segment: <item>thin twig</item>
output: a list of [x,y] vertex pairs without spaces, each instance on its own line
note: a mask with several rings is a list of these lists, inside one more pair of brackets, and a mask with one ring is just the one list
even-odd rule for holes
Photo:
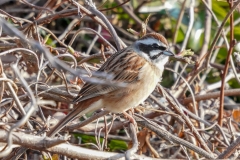
[[[204,100],[215,99],[219,98],[220,94],[220,91],[215,91],[217,92],[213,92],[207,93],[203,95],[195,95],[195,100],[198,101]],[[224,92],[225,94],[223,95],[228,96],[239,96],[240,94],[240,89],[231,89],[229,90],[225,90]],[[188,97],[181,100],[183,101],[180,101],[184,104],[187,104],[192,102],[193,101],[192,97]]]
[[233,6],[226,16],[222,22],[220,27],[219,28],[217,33],[216,36],[215,36],[213,41],[208,52],[209,53],[204,54],[207,55],[203,57],[205,57],[204,60],[206,63],[205,62],[205,67],[207,67],[209,63],[210,59],[209,57],[211,57],[213,51],[219,38],[221,33],[222,33],[224,26],[229,18],[238,6],[240,4],[240,0],[236,1],[238,2],[235,2]]
[[173,44],[175,44],[177,39],[178,33],[182,20],[184,13],[184,12],[186,5],[187,0],[184,0],[181,6],[181,8],[177,21],[175,29],[173,36],[173,41],[172,39]]
[[194,22],[194,8],[195,0],[191,0],[189,10],[189,19],[190,17],[189,22],[187,32],[186,32],[184,40],[182,45],[181,50],[182,51],[186,49],[187,43],[189,39],[192,29]]
[[134,125],[135,124],[129,123],[129,134],[132,140],[133,145],[131,146],[133,147],[125,152],[125,156],[126,160],[130,160],[133,154],[137,152],[138,148],[138,141],[136,131],[136,129]]
[[50,13],[53,13],[53,11],[47,8],[34,5],[24,0],[20,0],[18,1],[29,6],[33,8],[35,8],[41,10],[45,10]]
[[[184,40],[182,44],[181,50],[180,50],[181,52],[186,49],[187,43],[190,37],[194,22],[194,8],[195,0],[191,0],[189,10],[189,22],[187,32],[186,32]],[[180,65],[180,62],[179,61],[175,63],[174,71],[175,69],[176,73]],[[186,68],[188,64],[184,64],[186,65],[184,66],[180,75],[182,75],[183,74],[185,70],[184,68]]]
[[198,140],[203,148],[208,152],[210,153],[208,154],[212,154],[211,150],[210,150],[205,142],[196,129],[190,120],[183,112],[179,106],[177,105],[178,103],[176,99],[168,92],[164,90],[160,87],[161,91],[163,95],[168,101],[178,114],[180,114],[185,121],[187,125],[192,131],[197,140]]
[[240,145],[240,135],[222,154],[219,155],[217,159],[227,159],[230,155],[231,157],[231,155]]
[[[92,49],[95,44],[95,43],[98,39],[99,38],[98,35],[96,35],[93,40],[92,39],[90,46],[89,44],[88,49],[86,53],[88,55],[89,55]],[[102,30],[102,26],[100,25],[98,25],[98,31],[96,31],[100,34]]]
[[[208,11],[210,10],[205,9],[205,19],[204,34],[204,42],[202,46],[201,50],[199,54],[200,55],[199,58],[201,59],[202,56],[207,52],[209,43],[210,42],[211,32],[212,17],[210,12]],[[210,7],[212,6],[212,0],[206,0],[207,5]]]
[[[198,68],[192,71],[193,72],[189,74],[189,84],[191,84],[197,76],[200,73],[206,69],[207,69],[210,61],[210,58],[218,40],[220,36],[220,34],[224,34],[223,31],[224,26],[226,23],[228,19],[233,12],[238,6],[240,4],[240,0],[236,1],[238,2],[235,2],[233,7],[232,8],[228,13],[221,24],[210,47],[209,51],[200,59],[197,66]],[[177,94],[178,96],[183,94],[186,92],[187,88],[187,87],[184,83],[183,89],[179,90]],[[240,80],[238,80],[237,75],[237,74],[234,70],[234,73],[239,83],[240,83]],[[217,17],[213,14],[214,19]],[[212,12],[210,8],[211,14]],[[232,65],[232,61],[231,59],[231,63]],[[207,8],[209,9],[208,5]],[[204,0],[202,1],[206,2]]]
[[210,154],[201,148],[196,146],[192,144],[187,141],[183,140],[180,138],[167,131],[166,129],[160,126],[155,123],[144,118],[145,119],[141,119],[144,117],[134,116],[135,120],[136,118],[137,123],[145,127],[146,127],[154,132],[159,136],[164,139],[170,142],[173,142],[177,144],[181,144],[181,145],[185,146],[190,149],[207,158],[211,159],[215,159],[213,155]]
[[[127,6],[123,5],[121,6],[126,13],[128,13],[128,14],[138,25],[142,26],[143,21],[138,18],[134,13],[134,12],[130,10]],[[148,25],[146,28],[148,31],[149,32],[154,32]],[[122,1],[120,0],[115,0],[119,5],[122,4]]]
[[[222,83],[220,93],[220,101],[219,110],[218,123],[221,127],[222,125],[223,117],[223,113],[224,107],[223,109],[224,99],[224,91],[225,83],[225,79],[228,69],[229,65],[230,57],[232,53],[234,45],[235,45],[234,38],[234,28],[233,24],[234,18],[232,13],[230,16],[230,47],[228,51],[227,58],[225,64],[225,66],[223,74],[221,78],[222,78]],[[231,10],[233,6],[233,4],[234,2],[231,0],[229,2],[229,6]]]
[[126,0],[126,1],[116,6],[104,9],[99,9],[99,11],[107,11],[112,10],[121,6],[129,2],[131,0]]
[[114,49],[116,48],[112,46],[111,43],[110,43],[102,36],[97,32],[94,30],[90,28],[83,27],[78,30],[76,32],[73,36],[68,45],[69,46],[71,46],[73,42],[79,33],[84,30],[90,31],[94,33],[100,37],[98,38],[100,38],[109,46],[116,52],[118,50]]
[[97,10],[94,4],[89,0],[87,0],[88,3],[86,4],[88,4],[90,8],[89,9],[91,12],[97,16],[105,23],[109,30],[109,32],[114,40],[115,43],[118,49],[119,50],[123,49],[125,46],[126,48],[126,46],[123,41],[119,38],[115,30],[108,20],[101,12]]

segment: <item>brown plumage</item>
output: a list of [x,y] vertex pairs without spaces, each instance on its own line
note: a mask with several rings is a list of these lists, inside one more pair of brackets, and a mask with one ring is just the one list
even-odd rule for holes
[[150,33],[141,38],[142,39],[150,38],[151,37],[159,40],[167,46],[168,46],[168,43],[165,37],[160,34],[156,33]]
[[[87,83],[83,86],[78,95],[75,99],[73,103],[77,103],[76,107],[47,134],[49,136],[54,136],[58,132],[66,125],[71,121],[77,117],[81,116],[86,113],[91,112],[103,108],[108,111],[115,113],[120,113],[132,108],[136,107],[138,104],[143,102],[149,95],[153,91],[161,76],[163,71],[163,66],[167,61],[164,59],[168,56],[160,56],[159,62],[157,62],[161,64],[155,64],[154,65],[155,61],[153,62],[147,57],[148,55],[139,50],[137,46],[138,45],[137,41],[132,45],[112,55],[102,66],[98,71],[99,73],[103,72],[113,76],[111,79],[114,82],[120,82],[126,84],[126,87],[110,86],[111,85],[97,84]],[[167,42],[165,38],[161,35],[156,33],[151,33],[138,40],[143,43],[149,39],[154,42],[158,43],[160,45],[167,46]]]

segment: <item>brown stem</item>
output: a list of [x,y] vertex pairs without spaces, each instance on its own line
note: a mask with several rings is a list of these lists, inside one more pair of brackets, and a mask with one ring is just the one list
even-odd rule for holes
[[[195,95],[195,100],[197,101],[206,100],[213,99],[217,99],[219,97],[220,93],[220,91],[215,91],[217,92],[212,92],[201,95]],[[235,96],[240,95],[240,89],[233,89],[229,90],[225,90],[224,93],[225,91],[225,96]],[[186,97],[188,98],[184,98],[181,102],[182,103],[185,105],[192,102],[193,100],[193,98],[191,97]]]
[[[188,83],[191,84],[195,80],[198,75],[206,69],[207,69],[210,62],[210,58],[218,40],[228,19],[233,12],[238,6],[240,4],[240,0],[238,0],[238,1],[234,3],[234,5],[228,13],[222,22],[216,34],[208,52],[199,60],[195,70],[193,70],[190,74]],[[187,89],[187,86],[185,85],[181,87],[183,88],[183,89],[179,91],[177,97],[180,95],[184,95]],[[205,2],[204,0],[202,1]]]
[[[233,28],[234,30],[233,26],[234,16],[235,15],[231,14],[230,19],[230,48],[229,48],[227,57],[225,66],[224,71],[222,77],[222,81],[221,85],[222,84],[220,92],[220,100],[219,113],[218,122],[219,126],[222,126],[223,114],[224,95],[225,79],[227,72],[229,67],[230,57],[232,53],[234,45],[234,33]],[[233,5],[233,1],[231,0],[229,2],[230,9],[232,9]]]
[[[137,17],[134,13],[134,12],[124,5],[121,6],[126,13],[128,13],[128,14],[138,25],[142,25],[143,21]],[[147,26],[147,28],[145,28],[149,31],[147,32],[154,32],[151,28]],[[121,0],[115,0],[117,4],[118,2],[119,5],[123,3],[122,2]]]
[[126,1],[116,6],[110,8],[100,9],[99,10],[99,11],[103,11],[114,10],[112,9],[117,8],[129,2],[131,0],[126,0]]
[[180,13],[178,17],[177,22],[175,29],[175,31],[173,35],[174,35],[173,38],[173,44],[177,43],[176,42],[178,33],[182,19],[184,14],[184,10],[186,6],[186,1],[188,0],[184,0],[183,4],[182,5]]
[[161,93],[166,99],[169,103],[179,115],[181,115],[184,120],[186,124],[191,130],[193,134],[199,142],[199,143],[203,149],[209,153],[211,156],[212,154],[212,152],[211,151],[205,142],[196,129],[190,120],[183,112],[178,105],[179,104],[177,100],[171,95],[173,94],[171,94],[166,90],[162,89],[161,85],[160,87],[159,85],[159,92],[161,92]]
[[217,159],[227,159],[230,155],[231,157],[231,155],[235,150],[236,152],[236,150],[240,145],[240,137],[238,137],[222,154],[219,155]]

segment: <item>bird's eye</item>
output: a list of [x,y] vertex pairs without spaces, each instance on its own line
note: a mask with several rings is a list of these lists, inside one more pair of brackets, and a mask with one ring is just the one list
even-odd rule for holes
[[154,45],[153,43],[151,47],[154,49],[163,50],[163,51],[167,49],[165,46],[157,45],[159,44],[154,43]]
[[155,43],[153,45],[152,43],[152,47],[155,49],[158,49],[159,47],[159,45]]

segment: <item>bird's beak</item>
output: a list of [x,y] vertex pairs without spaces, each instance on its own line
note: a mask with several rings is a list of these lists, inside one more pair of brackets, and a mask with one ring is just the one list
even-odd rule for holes
[[174,55],[171,51],[165,50],[167,51],[163,51],[163,54],[167,56],[174,56]]

